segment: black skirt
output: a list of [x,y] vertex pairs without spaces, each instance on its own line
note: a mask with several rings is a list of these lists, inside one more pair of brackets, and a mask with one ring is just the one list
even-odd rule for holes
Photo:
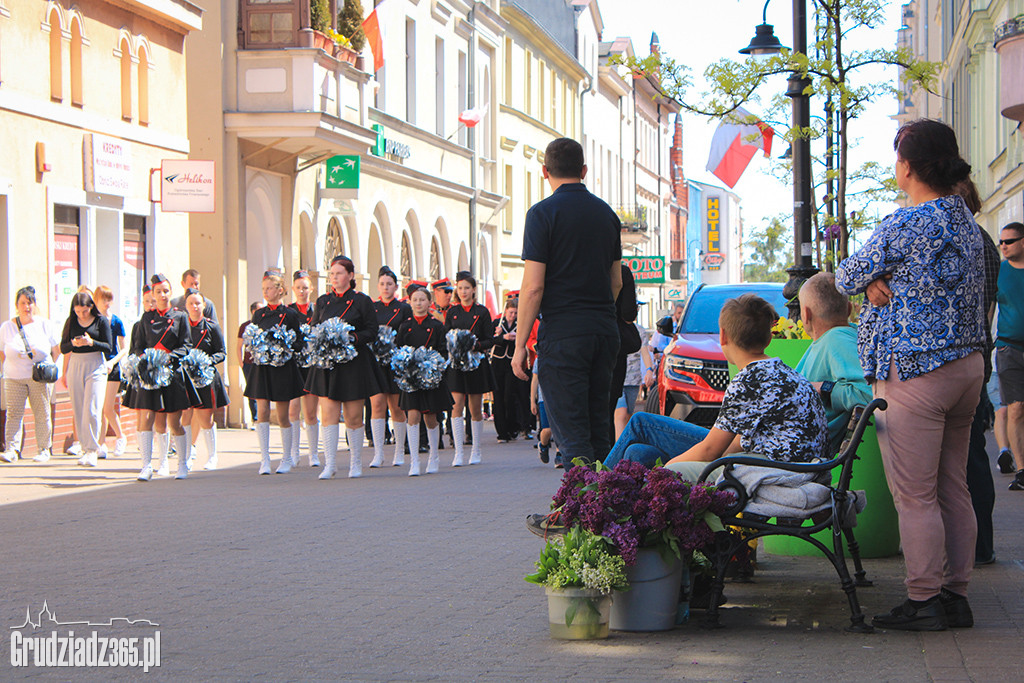
[[197,389],[202,404],[196,407],[204,409],[217,409],[229,405],[230,401],[219,372],[215,372],[213,382],[208,386]]
[[161,412],[177,412],[202,405],[194,384],[180,366],[173,372],[171,381],[167,386],[160,389],[150,390],[135,386],[131,387],[126,393],[127,405],[133,409]]
[[389,364],[378,362],[377,366],[379,370],[379,380],[381,381],[382,393],[391,394],[400,394],[401,390],[398,386],[394,379],[394,374]]
[[439,414],[449,410],[453,404],[450,391],[446,382],[443,378],[437,388],[409,393],[401,392],[399,399],[399,406],[403,411],[413,410],[423,413]]
[[253,365],[246,377],[246,386],[244,394],[247,398],[267,400],[274,402],[286,402],[303,395],[303,382],[297,364],[292,360],[279,367],[268,365]]
[[477,369],[469,372],[460,371],[453,368],[448,369],[446,377],[448,387],[452,392],[466,394],[482,394],[492,391],[494,384],[489,362],[485,354]]
[[122,381],[119,364],[115,364],[108,374],[107,379],[108,382],[116,382],[120,383]]
[[348,362],[339,364],[329,370],[314,367],[310,369],[305,388],[309,393],[335,401],[363,400],[371,396],[381,393],[383,389],[381,380],[382,372],[372,354],[364,345],[359,345],[357,356]]

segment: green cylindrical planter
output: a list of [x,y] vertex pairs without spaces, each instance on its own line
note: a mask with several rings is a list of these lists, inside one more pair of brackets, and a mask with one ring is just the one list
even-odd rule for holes
[[546,588],[548,600],[549,624],[551,637],[556,639],[579,640],[604,639],[608,637],[609,629],[609,620],[612,596],[595,590],[568,587],[560,589]]

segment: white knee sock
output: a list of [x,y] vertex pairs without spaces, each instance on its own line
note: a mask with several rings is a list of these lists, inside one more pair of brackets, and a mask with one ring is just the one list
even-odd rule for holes
[[[404,464],[404,458],[407,430],[407,422],[393,422],[395,447],[393,465],[400,466]],[[412,431],[417,431],[417,444],[419,435],[418,426]],[[415,450],[410,443],[409,449],[411,454]]]
[[173,435],[175,447],[178,453],[178,468],[175,479],[185,479],[189,473],[188,464],[188,455],[191,445],[189,442],[187,433],[180,435]]
[[270,422],[258,422],[256,425],[256,432],[260,450],[261,458],[261,462],[259,470],[259,474],[271,474],[270,455]]
[[139,431],[137,434],[137,440],[142,463],[142,467],[138,479],[141,481],[148,481],[152,475],[152,468],[151,464],[152,460],[153,444],[154,440],[152,431]]
[[471,454],[469,460],[469,464],[478,464],[481,460],[481,450],[483,422],[482,420],[480,421],[471,421],[471,426],[473,441],[471,448]]
[[[418,476],[420,472],[419,445],[419,439],[420,435],[418,425],[408,430],[402,429],[406,432],[410,453],[410,465],[409,476]],[[399,451],[396,447],[396,464],[402,464],[397,461]],[[401,444],[401,451],[404,451],[404,444],[405,438]],[[406,423],[398,423],[404,427]]]
[[346,432],[350,454],[350,463],[348,477],[353,478],[362,476],[361,461],[361,450],[363,442],[363,427],[354,429],[350,428],[346,428]]
[[204,430],[203,434],[205,441],[208,459],[204,469],[209,470],[215,470],[217,467],[217,430],[215,422],[210,429]]
[[330,479],[336,474],[336,459],[338,447],[340,429],[338,424],[326,424],[322,426],[325,463],[324,468],[318,478],[321,479]]
[[383,453],[385,437],[385,432],[386,420],[382,418],[372,418],[370,421],[373,440],[374,457],[370,464],[371,468],[381,467],[383,462]]
[[301,454],[300,447],[300,439],[301,431],[299,422],[292,422],[292,429],[291,462],[291,466],[298,466]]
[[186,447],[184,453],[179,452],[178,455],[179,459],[184,457],[186,461],[188,470],[191,470],[192,464],[192,429],[191,425],[183,427],[186,440]]
[[463,454],[465,435],[465,430],[464,417],[452,417],[452,438],[455,454],[452,465],[456,467],[463,465]]
[[292,450],[294,445],[293,436],[298,430],[291,426],[279,428],[282,442],[282,457],[278,467],[276,473],[284,474],[291,471],[292,463]]
[[154,455],[158,458],[159,463],[158,467],[158,471],[161,476],[165,476],[169,473],[168,468],[168,448],[169,438],[167,432],[163,433],[154,433],[153,450]]
[[436,473],[439,468],[439,457],[438,448],[441,425],[432,428],[428,428],[427,432],[429,451],[426,473]]
[[307,446],[310,463],[311,466],[315,467],[320,465],[318,454],[319,446],[319,432],[320,422],[316,422],[306,425]]

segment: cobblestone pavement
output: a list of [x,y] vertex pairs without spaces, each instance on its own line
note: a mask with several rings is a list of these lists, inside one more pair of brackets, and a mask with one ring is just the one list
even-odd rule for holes
[[[725,629],[706,632],[694,622],[662,634],[614,633],[606,642],[570,643],[549,639],[543,589],[523,582],[542,546],[522,525],[525,513],[546,509],[560,474],[539,462],[530,441],[498,445],[488,424],[483,464],[410,479],[401,468],[369,469],[361,480],[320,481],[306,463],[289,475],[256,476],[255,434],[243,431],[221,431],[222,470],[196,473],[185,481],[134,482],[138,459],[109,460],[93,471],[75,467],[73,459],[59,458],[45,466],[19,464],[0,468],[0,513],[4,574],[0,584],[0,626],[4,633],[0,680],[136,680],[143,675],[134,669],[13,669],[9,627],[23,622],[27,605],[38,611],[44,599],[60,620],[151,619],[161,626],[161,663],[144,680],[531,681],[823,681],[1024,681],[1017,659],[1022,639],[1024,494],[1006,491],[1007,477],[997,474],[997,564],[976,571],[971,596],[977,627],[931,634],[898,633],[848,634],[845,601],[831,567],[823,559],[762,556],[754,584],[726,584]],[[896,558],[865,561],[876,586],[859,591],[868,614],[885,611],[902,599],[902,562]]]

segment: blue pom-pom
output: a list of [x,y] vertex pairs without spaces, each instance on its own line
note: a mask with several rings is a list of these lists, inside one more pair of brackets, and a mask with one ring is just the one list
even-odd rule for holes
[[340,318],[334,317],[310,328],[306,338],[305,357],[306,367],[316,367],[329,370],[341,363],[347,362],[358,356],[358,350],[353,346],[351,334],[353,327]]
[[295,341],[295,331],[282,325],[276,325],[268,329],[264,330],[256,325],[250,324],[243,334],[243,342],[249,349],[255,365],[268,365],[280,368],[294,356],[292,347]]
[[214,380],[215,369],[212,362],[212,358],[204,352],[198,349],[191,349],[182,360],[181,364],[185,371],[191,379],[196,388],[204,388],[210,385]]
[[383,364],[389,363],[391,355],[396,349],[395,342],[396,330],[387,325],[380,325],[377,337],[370,345],[371,350],[379,362]]
[[153,348],[147,348],[137,359],[132,375],[135,386],[146,390],[157,390],[169,385],[172,377],[171,356],[164,350]]
[[468,372],[476,370],[479,366],[484,354],[474,350],[478,340],[470,331],[462,329],[453,329],[447,333],[446,338],[451,367],[459,371]]

